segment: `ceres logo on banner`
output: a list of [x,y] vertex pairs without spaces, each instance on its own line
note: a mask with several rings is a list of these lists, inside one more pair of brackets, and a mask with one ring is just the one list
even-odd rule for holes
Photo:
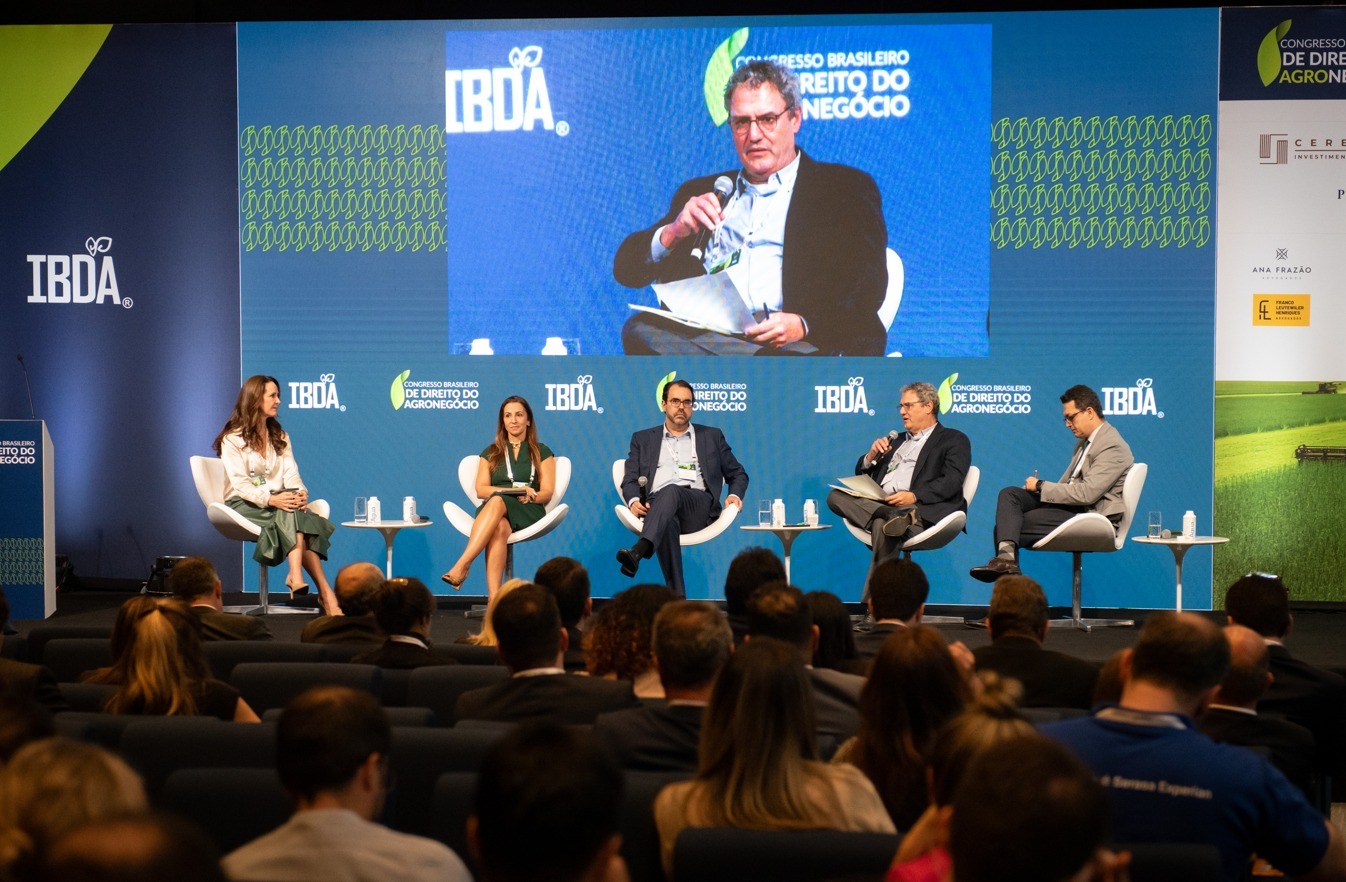
[[474,381],[441,380],[410,381],[410,370],[404,370],[393,379],[390,390],[391,403],[394,410],[411,409],[436,409],[443,410],[479,408],[479,396],[478,383]]
[[335,409],[344,412],[347,408],[340,403],[334,376],[331,372],[320,375],[318,382],[288,382],[290,393],[289,409]]
[[1157,408],[1152,378],[1140,378],[1132,387],[1104,387],[1100,389],[1105,416],[1148,415],[1162,419],[1166,414]]
[[597,404],[591,375],[579,375],[574,383],[562,384],[546,384],[547,400],[545,411],[591,411],[602,414],[604,408]]
[[458,69],[445,69],[446,134],[529,131],[540,128],[563,137],[569,134],[569,124],[564,120],[557,122],[554,117],[545,74],[541,64],[543,48],[534,45],[521,48],[515,46],[508,54],[509,67]]
[[868,407],[863,377],[850,377],[845,385],[814,385],[816,397],[815,413],[837,413],[874,415],[875,411]]
[[110,253],[112,238],[105,236],[97,237],[89,236],[84,243],[87,254],[27,254],[26,258],[32,269],[32,288],[26,302],[58,304],[118,304],[127,309],[134,307],[132,298],[120,296],[113,257]]

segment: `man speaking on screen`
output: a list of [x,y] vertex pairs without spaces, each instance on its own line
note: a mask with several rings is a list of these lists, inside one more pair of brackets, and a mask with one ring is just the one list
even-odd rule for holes
[[870,175],[848,166],[815,161],[795,144],[802,120],[799,80],[794,71],[773,62],[758,60],[741,65],[728,79],[724,97],[732,139],[742,168],[689,181],[676,190],[668,214],[654,226],[626,237],[614,259],[614,276],[621,285],[634,288],[723,272],[728,273],[752,320],[739,335],[699,329],[651,312],[636,312],[623,327],[623,347],[627,354],[725,355],[777,354],[884,355],[886,330],[878,316],[887,286],[886,253],[887,236],[878,189]]

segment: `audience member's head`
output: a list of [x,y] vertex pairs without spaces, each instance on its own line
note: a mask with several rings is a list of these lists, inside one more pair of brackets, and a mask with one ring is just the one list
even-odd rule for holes
[[930,799],[933,805],[946,806],[952,805],[955,794],[972,759],[993,744],[1035,734],[1037,729],[1019,712],[1018,703],[1022,694],[1022,687],[1018,680],[1001,677],[995,672],[988,671],[981,674],[984,687],[977,697],[939,730],[929,751]]
[[334,587],[338,605],[345,616],[362,616],[370,613],[370,601],[383,585],[385,578],[383,570],[374,564],[367,562],[356,562],[343,567],[338,571]]
[[564,650],[563,633],[556,601],[549,591],[531,583],[525,583],[498,598],[493,611],[494,630],[498,641],[498,652],[503,663],[514,672],[538,668],[560,666],[560,655]]
[[895,558],[883,562],[874,568],[870,577],[870,606],[874,620],[894,620],[909,623],[919,622],[918,615],[923,611],[929,592],[928,580],[921,567],[911,559]]
[[1129,671],[1123,691],[1123,705],[1134,684],[1147,684],[1171,691],[1181,709],[1194,716],[1200,711],[1226,673],[1230,660],[1229,644],[1220,628],[1207,619],[1192,613],[1157,612],[1149,617],[1142,628],[1136,645],[1131,651],[1128,665],[1124,660],[1123,671]]
[[805,663],[811,664],[818,632],[813,623],[811,610],[801,590],[782,581],[774,581],[761,586],[749,597],[746,609],[748,630],[751,639],[762,637],[771,637],[796,647]]
[[768,582],[785,580],[786,576],[783,563],[773,551],[764,547],[757,546],[744,549],[734,557],[729,567],[724,586],[726,610],[730,616],[741,616],[745,614],[748,599],[755,590]]
[[532,723],[515,728],[492,747],[480,766],[472,816],[468,828],[469,844],[487,882],[530,882],[541,879],[569,882],[582,879],[604,879],[609,865],[620,865],[618,815],[623,783],[622,773],[614,760],[590,734],[550,724]]
[[51,713],[31,695],[9,690],[0,690],[0,766],[8,762],[15,752],[29,743],[52,736],[55,732]]
[[1048,623],[1048,605],[1046,595],[1038,582],[1024,575],[1010,575],[999,578],[994,584],[987,618],[988,626],[992,640],[1007,635],[1030,637],[1039,642],[1045,639]]
[[814,667],[844,670],[848,663],[857,663],[858,655],[855,644],[853,627],[849,611],[839,597],[829,591],[812,591],[805,595],[813,624],[818,628],[818,639],[812,660]]
[[226,882],[220,865],[220,855],[213,842],[199,828],[176,816],[164,813],[93,821],[78,828],[54,843],[44,863],[42,877],[49,882]]
[[222,604],[220,595],[221,583],[213,564],[204,557],[193,556],[177,561],[169,572],[166,582],[167,589],[173,596],[190,604],[208,604],[218,609]]
[[543,563],[536,571],[532,582],[547,589],[556,600],[563,627],[571,632],[591,611],[590,581],[588,572],[577,560],[564,556],[553,558]]
[[50,846],[67,833],[89,821],[148,810],[148,804],[140,777],[120,758],[99,746],[62,738],[49,738],[31,743],[17,751],[0,772],[0,878],[15,879],[32,878]]
[[1239,625],[1228,625],[1223,630],[1230,649],[1230,664],[1216,695],[1215,702],[1240,708],[1253,709],[1271,683],[1270,654],[1264,639],[1252,629]]
[[726,619],[714,605],[701,601],[680,600],[668,603],[659,610],[653,625],[653,649],[661,680],[668,698],[686,698],[694,694],[701,700],[706,699],[718,673],[728,659],[733,647],[732,634]]
[[127,600],[119,611],[113,637],[114,661],[112,666],[89,677],[89,681],[111,683],[119,687],[103,707],[107,712],[159,715],[195,715],[199,712],[200,685],[211,676],[202,647],[199,622],[183,600],[142,595]]
[[503,598],[516,589],[523,586],[533,584],[519,578],[504,581],[499,590],[489,597],[482,621],[481,631],[466,638],[466,643],[484,646],[498,646],[499,642],[495,627],[495,615],[497,606]]
[[633,681],[653,668],[652,631],[654,620],[661,607],[677,598],[676,594],[664,584],[638,584],[618,593],[599,609],[592,619],[584,636],[584,650],[587,671],[593,676],[614,676],[618,679]]
[[1108,835],[1109,813],[1106,792],[1088,769],[1063,746],[1036,734],[992,744],[974,758],[966,770],[954,800],[949,843],[954,878],[961,882],[1061,882],[1074,878],[1085,865],[1098,858]]
[[435,597],[421,580],[414,577],[399,577],[385,581],[370,601],[370,607],[381,630],[386,634],[425,637],[430,634],[430,622],[436,608]]
[[1280,576],[1264,573],[1249,573],[1236,580],[1228,589],[1225,602],[1225,608],[1231,622],[1250,628],[1265,638],[1282,639],[1288,635],[1293,625],[1293,619],[1290,611],[1288,589]]
[[322,805],[335,805],[352,810],[368,821],[376,817],[382,808],[391,738],[391,729],[379,701],[371,693],[346,687],[330,686],[310,689],[287,703],[276,729],[276,762],[279,779],[301,809]]
[[1093,697],[1093,703],[1118,704],[1121,700],[1124,686],[1123,663],[1128,656],[1127,649],[1121,649],[1113,653],[1101,666]]

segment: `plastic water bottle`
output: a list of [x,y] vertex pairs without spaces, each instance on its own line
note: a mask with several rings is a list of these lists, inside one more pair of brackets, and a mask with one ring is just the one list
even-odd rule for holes
[[803,521],[806,526],[816,526],[818,523],[818,514],[815,500],[809,499],[805,501],[803,511]]
[[772,527],[780,527],[784,526],[786,518],[785,507],[783,499],[777,498],[773,501],[772,508]]
[[1193,510],[1187,510],[1183,518],[1183,534],[1185,538],[1193,539],[1197,536],[1196,525],[1196,517]]
[[410,496],[406,496],[403,501],[402,512],[402,519],[406,522],[411,523],[417,521],[416,504],[414,497]]
[[368,498],[367,507],[367,522],[372,523],[377,523],[381,522],[381,504],[377,496],[372,496]]

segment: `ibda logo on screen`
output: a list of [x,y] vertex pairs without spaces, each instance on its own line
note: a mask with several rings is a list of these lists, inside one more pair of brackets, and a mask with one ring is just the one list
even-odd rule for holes
[[131,309],[134,303],[130,297],[122,297],[119,290],[113,256],[109,253],[112,246],[112,238],[107,236],[91,237],[84,242],[87,254],[27,254],[26,259],[31,266],[32,286],[26,302],[57,304],[117,304]]
[[323,373],[316,382],[289,382],[290,396],[289,409],[335,409],[344,412],[347,408],[340,403],[334,373]]
[[1152,378],[1142,378],[1137,380],[1134,386],[1126,387],[1103,387],[1099,390],[1101,394],[1105,416],[1150,415],[1162,419],[1166,415],[1157,407]]
[[868,406],[863,377],[850,377],[845,385],[815,385],[814,389],[816,396],[815,413],[837,413],[874,415],[875,411]]
[[544,70],[541,64],[543,49],[536,45],[511,49],[508,56],[509,67],[453,69],[445,70],[446,134],[454,134],[545,130],[563,137],[569,134],[569,123],[555,120]]
[[603,407],[597,403],[593,383],[592,375],[579,375],[573,383],[545,384],[547,392],[547,403],[544,410],[551,411],[590,411],[600,414],[604,412]]

